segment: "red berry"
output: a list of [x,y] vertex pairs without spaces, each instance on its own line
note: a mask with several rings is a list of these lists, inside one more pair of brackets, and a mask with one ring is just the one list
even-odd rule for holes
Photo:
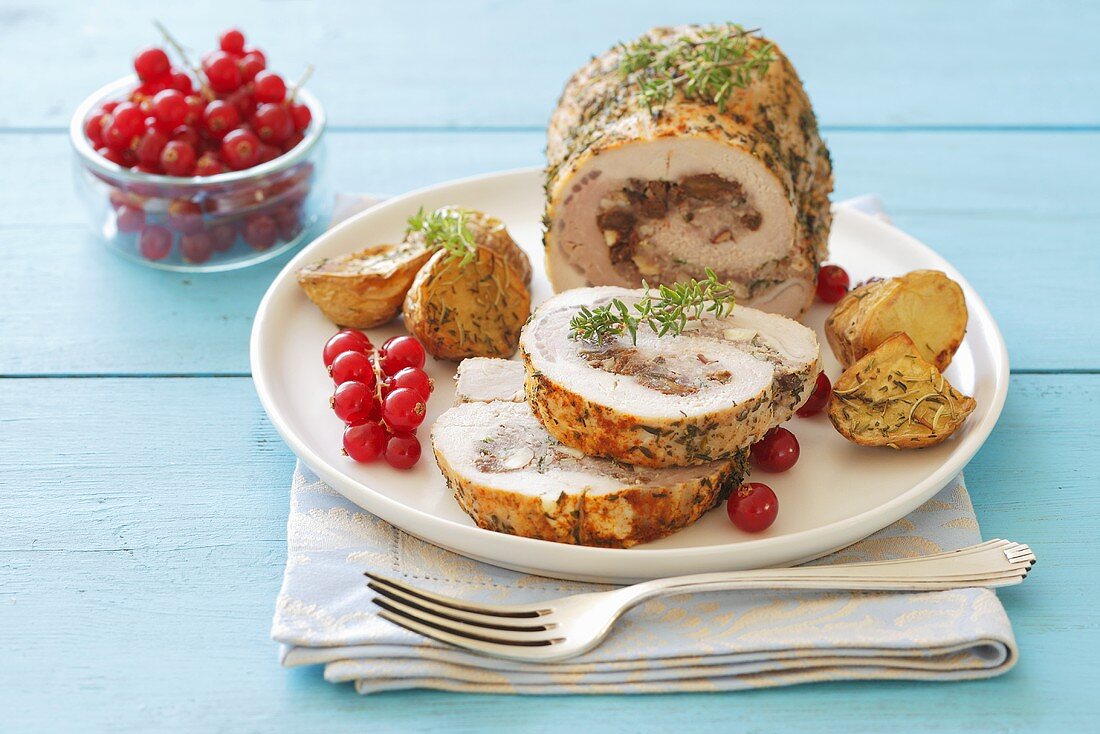
[[326,342],[323,351],[323,358],[326,369],[330,367],[337,356],[345,351],[355,351],[370,355],[374,348],[369,338],[361,331],[354,329],[345,329],[338,332]]
[[209,230],[215,251],[220,252],[225,252],[231,249],[236,240],[237,231],[234,225],[227,223],[212,226]]
[[113,163],[120,166],[126,165],[124,156],[120,152],[108,147],[104,146],[97,149],[97,152],[100,156]]
[[281,205],[275,209],[274,215],[278,228],[280,237],[285,241],[289,241],[295,238],[302,230],[301,211],[296,205]]
[[173,236],[169,230],[163,227],[154,225],[145,228],[142,232],[139,239],[139,250],[142,256],[150,260],[160,260],[167,256],[171,251]]
[[263,214],[257,214],[248,217],[245,222],[243,236],[246,242],[254,249],[260,251],[270,248],[276,242],[278,235],[277,225],[273,217]]
[[434,388],[434,384],[429,376],[422,369],[414,367],[407,367],[402,369],[386,381],[387,390],[393,390],[399,388],[406,388],[411,389],[418,393],[424,401],[428,400]]
[[418,340],[414,337],[406,335],[391,338],[385,343],[380,351],[381,358],[380,363],[383,373],[387,375],[394,375],[401,370],[408,367],[423,368],[426,357],[424,349]]
[[254,49],[246,49],[244,55],[240,60],[239,64],[244,81],[253,81],[259,72],[263,71],[266,67],[266,59],[263,53]]
[[773,524],[778,512],[778,500],[772,489],[763,483],[749,482],[738,487],[731,495],[727,503],[727,513],[733,524],[743,531],[752,533],[764,531]]
[[414,431],[423,421],[426,414],[426,406],[423,397],[415,390],[409,388],[399,387],[391,391],[384,399],[382,409],[383,419],[390,428],[399,431]]
[[264,103],[258,107],[250,122],[253,129],[258,137],[266,143],[277,144],[289,137],[294,131],[294,123],[285,105],[270,103]]
[[296,131],[303,132],[308,128],[312,118],[311,111],[305,104],[299,103],[291,104],[290,112],[294,125]]
[[241,86],[243,79],[241,71],[233,57],[223,51],[216,51],[203,58],[203,70],[212,89],[217,92],[222,93],[232,92]]
[[831,395],[831,383],[828,377],[822,371],[818,376],[813,390],[809,398],[795,413],[800,417],[810,417],[819,413],[827,406]]
[[337,355],[329,368],[329,373],[336,385],[349,381],[357,381],[368,385],[373,389],[376,383],[376,377],[371,359],[367,354],[359,351],[348,351]]
[[209,260],[214,251],[212,239],[206,232],[196,232],[198,233],[182,234],[180,242],[180,249],[183,259],[187,262],[194,264],[202,264]]
[[168,227],[174,231],[191,234],[201,231],[203,224],[202,212],[201,207],[197,203],[187,199],[179,199],[171,202],[167,210],[166,219]]
[[282,148],[284,152],[288,152],[297,146],[305,137],[299,132],[293,132],[282,144]]
[[94,147],[100,147],[103,142],[103,132],[106,125],[110,120],[109,114],[102,110],[97,110],[90,115],[86,120],[84,126],[84,131],[87,138]]
[[282,155],[282,150],[275,146],[264,143],[261,143],[258,164],[262,164],[275,159]]
[[121,102],[115,101],[108,101],[102,105],[102,111],[109,113],[113,113],[120,103]]
[[158,167],[160,163],[160,157],[169,140],[168,135],[155,128],[148,128],[139,140],[135,152],[139,162],[147,166]]
[[221,156],[228,166],[236,171],[253,167],[258,162],[260,153],[260,142],[256,135],[250,131],[238,128],[228,133],[222,141],[221,150]]
[[260,72],[255,76],[254,83],[254,95],[258,102],[265,103],[275,103],[282,102],[285,97],[286,91],[286,86],[284,81],[281,76],[272,72],[265,70]]
[[194,127],[187,125],[181,125],[173,130],[170,137],[171,141],[185,142],[196,150],[201,146],[201,139],[199,134]]
[[132,64],[138,76],[142,81],[148,81],[163,76],[169,72],[170,64],[167,54],[161,49],[157,47],[148,47],[137,53]]
[[345,454],[354,460],[361,463],[370,463],[382,457],[387,443],[387,431],[377,422],[368,420],[362,423],[346,427],[343,434],[343,450]]
[[206,152],[201,155],[196,162],[195,171],[195,175],[202,176],[211,176],[226,172],[228,170],[220,160],[216,153],[210,152]]
[[793,433],[783,427],[777,427],[767,432],[760,441],[753,444],[750,448],[750,452],[754,465],[764,471],[773,473],[784,472],[793,467],[799,458],[800,448],[797,440]]
[[135,137],[141,134],[144,130],[145,115],[138,106],[132,103],[126,102],[119,105],[112,114],[110,120],[104,129],[103,139],[107,146],[119,151],[130,148]]
[[202,114],[203,129],[214,139],[220,140],[240,124],[240,114],[236,107],[226,101],[220,100],[215,100],[207,104]]
[[193,82],[190,76],[181,70],[174,69],[169,72],[168,79],[168,84],[170,89],[174,89],[181,92],[186,95],[191,95],[194,90]]
[[167,143],[161,153],[160,164],[166,174],[173,176],[193,176],[197,157],[195,149],[190,143],[174,140]]
[[369,419],[372,412],[372,405],[376,399],[374,389],[364,383],[353,381],[348,381],[337,386],[333,395],[330,399],[330,406],[341,420],[350,425],[362,422]]
[[847,293],[850,283],[848,273],[842,268],[835,265],[825,265],[819,270],[816,289],[818,298],[828,303],[836,303]]
[[123,205],[116,210],[116,226],[120,232],[138,232],[145,226],[145,212],[139,208]]
[[385,460],[393,467],[397,469],[409,469],[417,463],[421,455],[421,446],[415,435],[407,432],[396,432],[387,441],[384,453]]
[[244,50],[245,40],[243,33],[239,30],[235,29],[230,29],[223,32],[219,37],[219,46],[222,51],[234,55],[242,55]]
[[188,94],[185,99],[187,104],[188,110],[185,120],[185,124],[191,126],[195,126],[202,120],[207,104],[206,100],[199,95],[192,94]]
[[165,89],[154,96],[152,102],[152,111],[157,120],[172,128],[184,123],[188,110],[188,104],[184,93],[174,89]]

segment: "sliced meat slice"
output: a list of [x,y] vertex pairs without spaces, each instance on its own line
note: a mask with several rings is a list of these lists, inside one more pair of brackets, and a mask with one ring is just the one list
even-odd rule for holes
[[546,432],[525,402],[464,402],[449,409],[432,425],[431,438],[436,460],[458,503],[481,528],[555,542],[606,547],[627,547],[669,535],[689,525],[725,499],[742,480],[747,470],[747,451],[737,452],[732,459],[689,468],[650,469],[587,456],[557,441]]
[[588,454],[651,467],[696,465],[732,456],[790,417],[808,398],[821,368],[818,343],[814,331],[788,318],[739,305],[721,320],[708,313],[701,320],[690,322],[682,335],[659,337],[647,327],[638,328],[636,345],[628,335],[611,337],[599,343],[572,339],[569,323],[583,305],[593,309],[618,298],[630,308],[643,297],[645,291],[602,287],[572,290],[549,299],[536,310],[521,334],[520,347],[527,372],[526,394],[533,411],[553,437]]

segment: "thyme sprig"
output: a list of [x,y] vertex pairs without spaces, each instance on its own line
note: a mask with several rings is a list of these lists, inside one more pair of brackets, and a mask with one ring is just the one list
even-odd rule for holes
[[473,261],[476,256],[477,246],[473,235],[467,226],[468,213],[460,209],[444,208],[428,213],[421,207],[416,214],[408,218],[407,223],[406,236],[415,232],[423,233],[427,246],[432,250],[442,248],[448,252],[447,262],[458,261],[459,266],[464,266]]
[[614,336],[629,333],[633,344],[637,344],[638,327],[647,326],[659,337],[669,334],[678,335],[682,333],[690,320],[698,320],[706,313],[713,313],[717,319],[728,315],[734,306],[732,284],[720,282],[713,270],[707,267],[705,280],[690,279],[687,283],[677,283],[671,286],[659,285],[655,293],[643,280],[645,295],[630,308],[621,300],[616,298],[604,305],[594,308],[583,306],[570,322],[570,338],[599,344]]
[[755,44],[751,41],[759,29],[745,29],[738,24],[727,23],[722,25],[701,28],[666,45],[645,37],[631,43],[621,45],[622,53],[619,64],[619,73],[625,78],[634,80],[638,84],[640,96],[651,114],[655,114],[681,90],[685,98],[713,103],[722,111],[735,88],[745,88],[756,78],[762,78],[776,58],[774,43]]

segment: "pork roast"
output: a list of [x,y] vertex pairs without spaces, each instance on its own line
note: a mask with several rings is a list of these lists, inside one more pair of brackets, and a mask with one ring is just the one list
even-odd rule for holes
[[658,336],[647,326],[638,327],[636,344],[628,333],[594,342],[572,338],[570,322],[583,306],[593,309],[618,299],[631,309],[646,291],[606,287],[573,289],[547,300],[535,311],[521,334],[520,347],[527,374],[525,391],[532,410],[553,437],[585,453],[651,467],[695,465],[733,456],[790,416],[809,398],[821,368],[818,342],[813,331],[789,318],[738,305],[720,319],[710,312],[689,323],[682,334]]
[[[628,46],[620,45],[592,59],[569,80],[548,126],[545,243],[548,275],[556,291],[591,285],[636,286],[701,278],[707,266],[736,286],[739,303],[797,318],[812,301],[816,271],[824,258],[831,219],[828,196],[832,188],[831,162],[807,96],[791,63],[773,43],[745,33],[735,26],[656,28]],[[732,53],[744,52],[724,66],[751,59],[767,62],[750,67],[744,88],[731,87],[720,103],[684,88],[684,69],[673,64],[668,72],[659,71],[670,53],[689,53],[721,43]],[[652,86],[663,74],[680,82],[669,87],[671,98],[656,102],[642,94],[642,83]],[[656,60],[649,68],[635,69],[640,54]]]
[[551,437],[534,416],[526,402],[509,400],[518,392],[522,394],[524,370],[516,361],[481,359],[468,369],[461,367],[455,404],[432,425],[431,440],[437,463],[461,507],[483,528],[549,541],[604,547],[627,547],[669,535],[691,523],[725,499],[733,488],[740,484],[747,470],[747,451],[737,452],[731,459],[688,468],[652,469],[586,456]]

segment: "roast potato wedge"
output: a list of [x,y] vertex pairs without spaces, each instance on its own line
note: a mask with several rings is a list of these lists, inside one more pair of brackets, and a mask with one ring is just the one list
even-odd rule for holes
[[933,364],[925,360],[909,335],[898,333],[889,338],[846,370],[834,386],[828,410],[829,418],[838,432],[854,443],[866,446],[887,446],[897,449],[923,448],[941,443],[954,433],[976,406],[975,401],[956,390]]
[[[503,258],[520,276],[525,285],[529,285],[532,274],[532,268],[528,257],[511,237],[502,221],[483,212],[469,208],[451,205],[439,208],[432,213],[429,218],[442,216],[460,219],[472,237],[477,246],[491,249]],[[406,238],[406,242],[426,244],[425,232],[417,230],[413,225],[414,220],[410,218],[410,228]],[[428,245],[434,247],[438,245]]]
[[478,246],[472,260],[464,263],[446,250],[437,251],[417,274],[405,298],[403,312],[406,328],[423,343],[427,351],[438,358],[457,361],[469,357],[509,357],[516,352],[521,328],[530,314],[531,295],[522,274],[513,269],[505,257],[489,247]]
[[338,325],[363,329],[378,326],[395,318],[418,271],[431,258],[432,252],[423,241],[414,242],[407,241],[397,245],[391,244],[374,245],[344,256],[319,261],[300,270],[297,277],[299,285],[326,316]]
[[837,358],[846,369],[896,333],[907,333],[923,358],[942,371],[949,365],[965,334],[968,316],[964,295],[960,286],[940,271],[918,270],[899,277],[871,282],[854,289],[838,303],[825,323],[826,338]]

